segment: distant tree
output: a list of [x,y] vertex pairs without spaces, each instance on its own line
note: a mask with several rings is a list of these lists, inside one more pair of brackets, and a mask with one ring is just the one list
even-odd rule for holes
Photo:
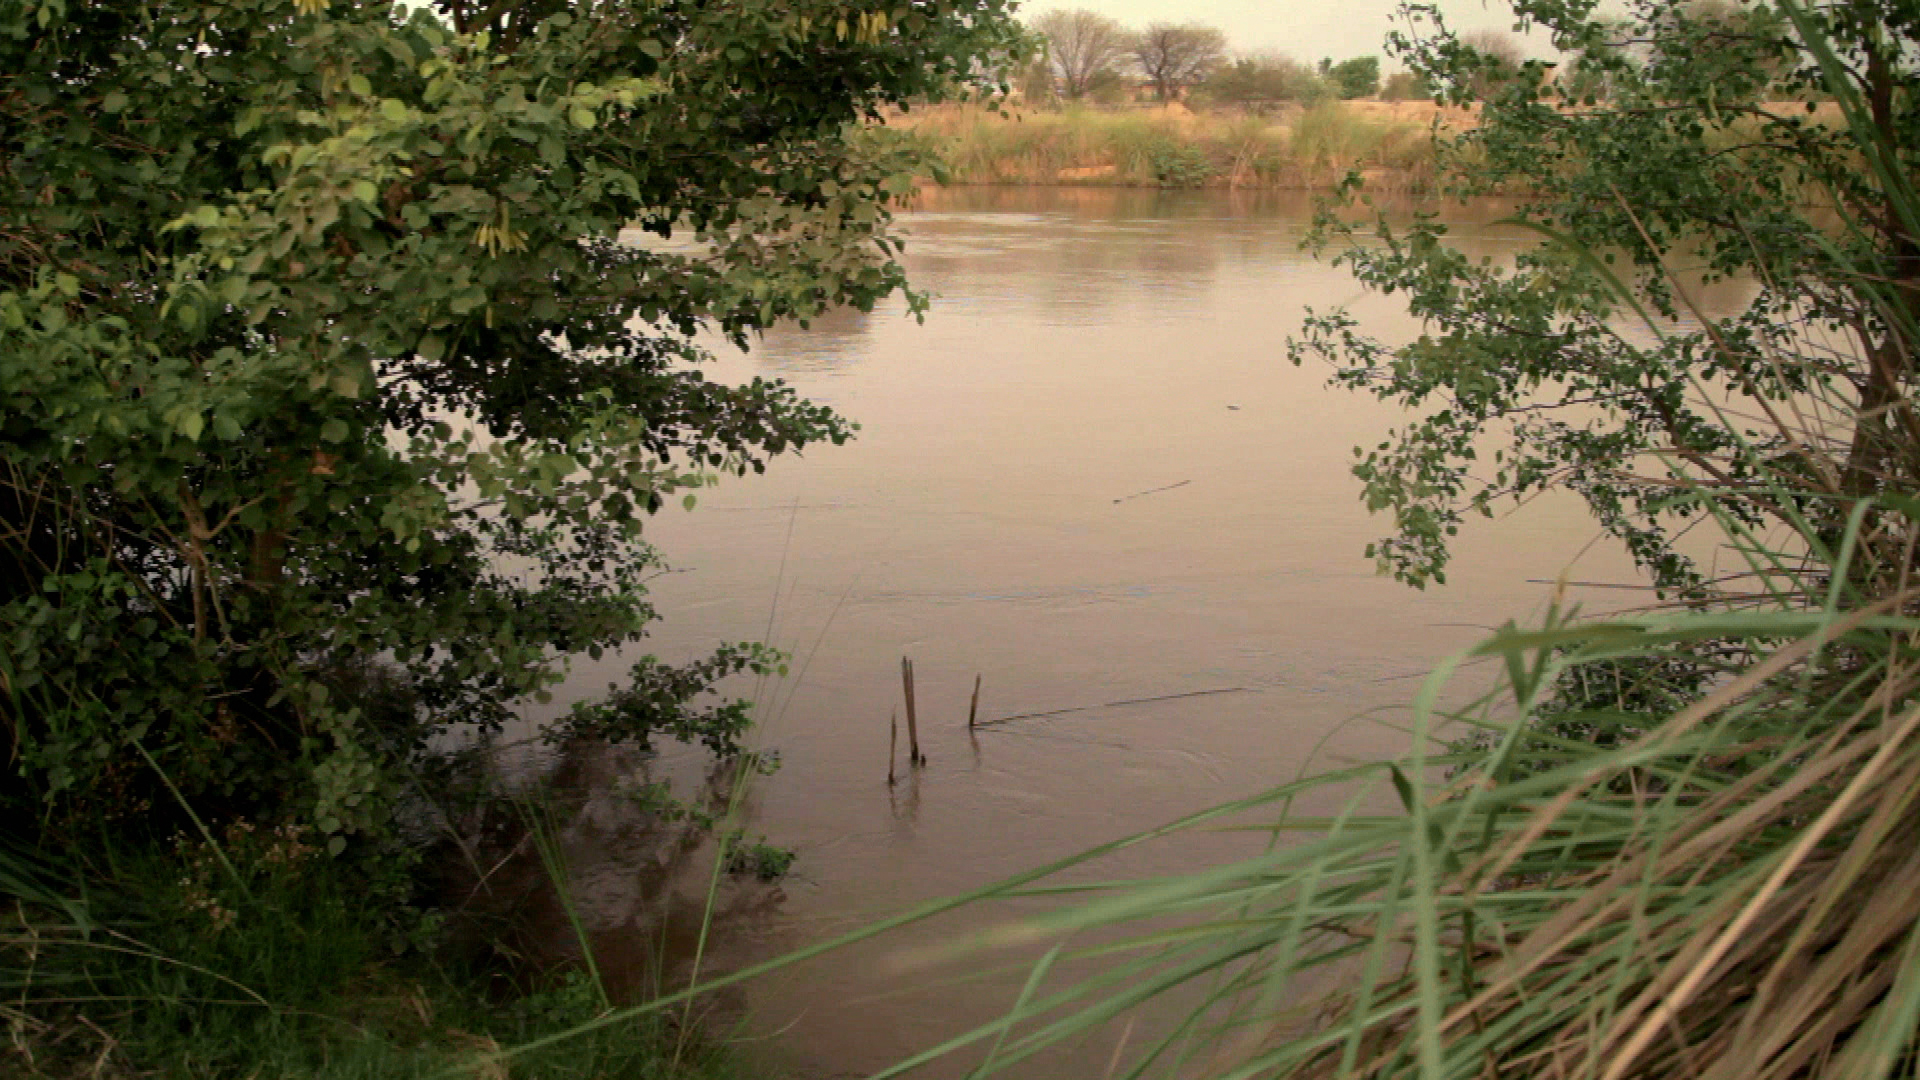
[[1457,41],[1462,48],[1461,70],[1471,72],[1467,77],[1470,93],[1475,99],[1484,100],[1492,96],[1498,86],[1520,69],[1523,52],[1517,40],[1511,34],[1489,29],[1462,34]]
[[1022,99],[1029,105],[1049,104],[1057,100],[1057,90],[1050,61],[1044,57],[1037,57],[1020,67],[1014,72],[1012,80]]
[[1460,35],[1459,41],[1482,54],[1510,66],[1518,66],[1523,54],[1520,44],[1511,34],[1497,30],[1484,29]]
[[1183,89],[1199,82],[1226,58],[1226,38],[1217,28],[1197,23],[1177,24],[1161,22],[1150,25],[1135,41],[1133,54],[1140,72],[1154,83],[1157,97],[1162,101],[1175,100]]
[[1047,12],[1035,20],[1031,27],[1046,39],[1047,55],[1059,96],[1072,100],[1081,100],[1105,77],[1117,77],[1131,57],[1135,37],[1120,23],[1107,16],[1084,9]]
[[1263,52],[1245,54],[1218,68],[1203,82],[1202,88],[1208,98],[1216,103],[1246,105],[1275,102],[1312,102],[1330,95],[1328,84],[1302,63],[1284,54]]
[[1133,84],[1122,71],[1110,69],[1096,74],[1089,82],[1081,100],[1104,106],[1118,106],[1133,99]]
[[1380,91],[1380,96],[1383,100],[1394,101],[1427,100],[1434,96],[1433,85],[1422,75],[1415,72],[1399,72],[1387,78]]
[[1331,82],[1336,93],[1343,99],[1350,99],[1373,96],[1378,91],[1380,83],[1380,62],[1378,56],[1362,56],[1330,65],[1323,74]]

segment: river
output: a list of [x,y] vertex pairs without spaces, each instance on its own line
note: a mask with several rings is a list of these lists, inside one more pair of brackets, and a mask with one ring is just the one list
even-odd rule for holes
[[[748,354],[721,354],[715,378],[780,377],[862,425],[857,441],[775,461],[766,476],[729,481],[703,495],[695,512],[665,511],[650,532],[677,570],[656,580],[660,656],[685,660],[723,641],[767,638],[794,653],[794,676],[762,687],[757,746],[777,753],[781,767],[751,790],[749,834],[798,852],[792,875],[776,886],[729,882],[703,968],[726,971],[1294,776],[1303,769],[1403,751],[1405,707],[1432,665],[1507,620],[1540,613],[1556,580],[1631,582],[1631,566],[1569,499],[1546,499],[1465,530],[1446,586],[1418,592],[1376,575],[1362,549],[1384,529],[1358,502],[1352,448],[1377,442],[1403,413],[1325,383],[1327,371],[1289,365],[1283,345],[1307,308],[1351,304],[1371,331],[1393,339],[1417,332],[1396,299],[1365,296],[1348,275],[1298,250],[1310,215],[1306,198],[1263,193],[1048,189],[945,189],[902,218],[910,277],[935,300],[923,326],[896,305],[770,334]],[[778,975],[724,999],[720,1014],[769,1065],[800,1077],[860,1076],[991,1016],[1018,992],[1019,973],[962,984],[896,970],[901,950],[963,937],[1008,913],[1000,908],[949,919]],[[661,924],[664,896],[689,913],[702,907],[704,876],[664,873],[698,861],[649,843],[609,797],[570,833],[577,897],[605,966],[630,992],[654,978],[655,942],[683,970],[696,940],[688,922]],[[901,656],[913,657],[927,765],[887,784],[888,716],[901,705]],[[1244,841],[1222,836],[1129,853],[1099,875],[1163,873],[1233,854]],[[1486,206],[1449,211],[1458,244],[1497,260],[1530,240]],[[1037,1077],[1099,1076],[1118,1036],[1106,1031],[1028,1070]],[[976,674],[982,678],[981,718],[1071,710],[968,732],[964,723]],[[613,756],[588,769],[603,786],[631,777],[639,763]],[[579,666],[575,690],[604,686],[624,665]],[[1723,285],[1709,306],[1740,302],[1740,287]],[[1591,603],[1621,604],[1616,591],[1588,593]]]

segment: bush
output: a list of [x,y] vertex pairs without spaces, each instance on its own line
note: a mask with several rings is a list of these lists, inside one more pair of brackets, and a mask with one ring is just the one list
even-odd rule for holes
[[1203,148],[1189,143],[1169,141],[1155,142],[1148,150],[1151,171],[1157,186],[1172,188],[1197,187],[1206,183],[1217,171]]
[[[330,853],[384,832],[405,767],[449,724],[495,727],[553,691],[571,657],[635,649],[655,616],[643,583],[657,561],[641,537],[649,513],[797,447],[849,438],[852,426],[774,381],[724,386],[702,378],[691,334],[708,327],[730,338],[843,303],[867,308],[904,284],[888,236],[888,208],[925,161],[909,144],[848,140],[846,128],[885,105],[946,93],[1017,46],[1003,0],[969,0],[941,17],[847,32],[831,3],[801,20],[751,21],[717,2],[577,22],[564,2],[497,7],[310,0],[0,3],[7,232],[0,247],[0,749],[9,764],[0,792],[9,827],[66,841],[129,816],[311,824]],[[698,704],[728,675],[776,670],[770,650],[740,644],[680,667],[641,657],[622,685],[549,726],[551,737],[694,741],[730,754],[747,719],[744,703]],[[657,235],[699,233],[713,258],[684,259],[617,242],[634,223]],[[377,659],[392,670],[380,687],[355,687],[347,674]]]

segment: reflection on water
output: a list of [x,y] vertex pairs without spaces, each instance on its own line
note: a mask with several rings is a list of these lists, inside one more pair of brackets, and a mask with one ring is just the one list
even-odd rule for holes
[[[720,379],[775,373],[862,424],[860,438],[718,488],[693,514],[663,514],[651,535],[684,572],[656,582],[663,658],[690,658],[723,641],[771,637],[794,654],[795,677],[763,688],[761,739],[785,764],[756,787],[749,833],[799,850],[798,872],[778,893],[743,885],[728,903],[751,912],[711,943],[707,964],[733,968],[1295,776],[1302,768],[1401,750],[1397,720],[1431,664],[1505,620],[1540,610],[1556,578],[1625,580],[1630,567],[1568,500],[1543,499],[1461,537],[1450,586],[1417,593],[1376,576],[1361,551],[1382,527],[1357,504],[1350,452],[1406,418],[1396,408],[1325,386],[1325,372],[1289,366],[1283,344],[1306,308],[1347,304],[1379,336],[1406,339],[1420,330],[1391,298],[1364,296],[1348,276],[1300,253],[1310,203],[1288,194],[1047,189],[932,190],[904,221],[910,276],[935,302],[923,326],[898,305],[781,330],[715,364]],[[809,965],[746,990],[747,1031],[777,1033],[781,1063],[803,1075],[860,1075],[989,1018],[1019,991],[1019,972],[955,985],[924,973],[901,978],[895,957],[1007,916],[975,911]],[[657,935],[673,884],[633,860],[630,836],[610,828],[570,843],[593,935],[622,964],[621,940]],[[900,705],[900,656],[914,657],[928,767],[887,786],[888,715]],[[1186,837],[1178,851],[1135,848],[1087,873],[1097,878],[1170,872],[1246,850],[1242,836]],[[1448,211],[1454,238],[1471,253],[1499,259],[1529,241],[1491,205]],[[1117,1032],[1032,1065],[1034,1077],[1098,1075]],[[1045,714],[969,733],[964,721],[975,674],[984,676],[983,715]],[[604,686],[625,664],[615,657],[576,670],[581,692]],[[680,907],[698,910],[705,878],[677,885]],[[1705,301],[1732,306],[1746,295],[1734,284]]]

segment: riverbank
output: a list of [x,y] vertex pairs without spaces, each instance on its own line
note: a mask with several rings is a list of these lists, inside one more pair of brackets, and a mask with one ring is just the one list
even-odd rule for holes
[[[199,836],[178,835],[171,842],[119,839],[82,857],[40,857],[0,845],[0,894],[8,903],[9,929],[0,932],[0,1016],[11,1036],[0,1047],[0,1077],[125,1080],[158,1075],[215,1078],[271,1076],[294,1080],[406,1080],[438,1074],[522,1080],[723,1080],[756,1072],[730,1044],[707,1033],[715,1005],[611,1017],[612,1011],[659,996],[673,973],[624,953],[622,969],[609,971],[579,927],[563,840],[579,811],[578,798],[491,798],[468,808],[463,818],[480,824],[463,843],[413,842],[331,857],[310,827],[237,821]],[[662,842],[691,853],[680,831],[661,825]],[[748,861],[747,876],[769,877],[767,867]]]
[[1287,106],[1268,114],[1194,112],[1180,105],[1119,111],[1091,109],[997,111],[975,106],[948,106],[914,111],[891,119],[888,125],[933,138],[947,170],[946,182],[961,184],[1075,185],[1292,190],[1328,189],[1357,169],[1369,190],[1397,193],[1429,191],[1436,177],[1436,134],[1472,126],[1473,112],[1424,102],[1325,102],[1307,107]]

